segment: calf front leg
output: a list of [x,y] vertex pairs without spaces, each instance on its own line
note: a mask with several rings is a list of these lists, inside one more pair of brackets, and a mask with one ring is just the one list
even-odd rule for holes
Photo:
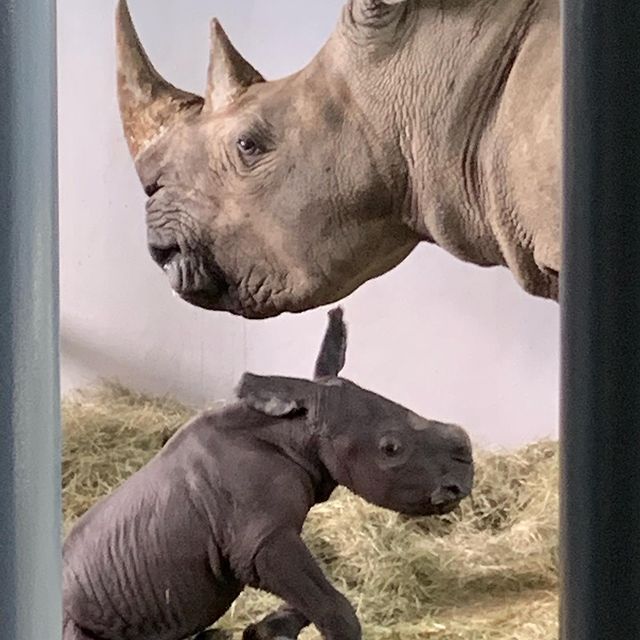
[[245,628],[242,636],[243,640],[274,640],[281,638],[288,640],[293,640],[297,639],[299,634],[310,622],[306,616],[287,605],[285,605],[274,612],[264,617],[257,623],[251,624]]
[[256,586],[281,598],[289,605],[290,609],[300,613],[300,622],[304,619],[314,624],[326,640],[361,640],[361,628],[355,612],[347,599],[330,584],[297,532],[286,530],[275,533],[266,541],[257,554],[254,561],[254,568],[257,578]]

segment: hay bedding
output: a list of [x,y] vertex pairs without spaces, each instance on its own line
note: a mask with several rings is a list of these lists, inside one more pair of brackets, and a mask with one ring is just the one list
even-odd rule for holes
[[[407,518],[369,505],[341,488],[330,501],[311,510],[303,536],[333,582],[356,606],[366,640],[551,640],[556,638],[557,584],[557,444],[542,441],[512,453],[477,453],[477,482],[473,496],[454,513],[440,518]],[[193,413],[170,399],[147,397],[110,384],[64,400],[63,498],[66,529],[98,498],[108,493],[155,454],[166,437]],[[236,638],[243,627],[277,605],[275,597],[248,589],[217,626],[233,631]],[[313,627],[302,634],[304,640],[319,638]]]

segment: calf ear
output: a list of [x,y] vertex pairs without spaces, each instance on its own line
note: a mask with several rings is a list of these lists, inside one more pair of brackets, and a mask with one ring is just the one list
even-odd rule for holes
[[260,376],[245,372],[236,390],[236,396],[253,409],[270,416],[277,417],[294,417],[309,412],[310,404],[314,396],[313,389],[313,383],[305,380],[275,376]]
[[337,376],[344,367],[347,341],[347,333],[346,326],[343,320],[343,311],[341,307],[336,307],[328,312],[329,321],[315,365],[314,379]]

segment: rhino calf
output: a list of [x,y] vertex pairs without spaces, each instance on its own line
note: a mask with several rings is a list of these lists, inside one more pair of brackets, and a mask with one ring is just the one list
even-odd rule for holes
[[340,308],[330,312],[329,325],[317,359],[314,380],[244,374],[237,390],[237,401],[220,410],[203,413],[183,426],[151,461],[80,518],[64,542],[64,640],[178,640],[203,631],[224,614],[246,585],[265,590],[285,600],[285,606],[245,630],[244,638],[293,638],[312,622],[328,640],[354,640],[361,637],[359,622],[351,605],[328,581],[299,536],[308,512],[313,505],[328,499],[335,487],[341,484],[371,503],[406,514],[425,515],[447,513],[470,493],[474,476],[469,436],[457,426],[428,420],[337,375],[344,365],[346,333]]

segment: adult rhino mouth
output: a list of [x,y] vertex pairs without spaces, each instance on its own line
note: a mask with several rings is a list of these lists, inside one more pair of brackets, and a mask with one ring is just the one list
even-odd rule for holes
[[213,257],[206,249],[191,250],[183,248],[175,241],[164,241],[157,233],[150,234],[148,248],[152,258],[163,270],[175,295],[190,304],[206,310],[221,311],[252,319],[259,319],[276,316],[280,312],[269,297],[260,299],[255,296],[246,295],[226,276]]
[[163,242],[158,239],[149,242],[148,246],[151,257],[163,270],[174,293],[190,304],[210,310],[215,310],[225,306],[225,301],[229,288],[224,274],[212,258],[203,256],[194,252],[185,251],[177,242]]

